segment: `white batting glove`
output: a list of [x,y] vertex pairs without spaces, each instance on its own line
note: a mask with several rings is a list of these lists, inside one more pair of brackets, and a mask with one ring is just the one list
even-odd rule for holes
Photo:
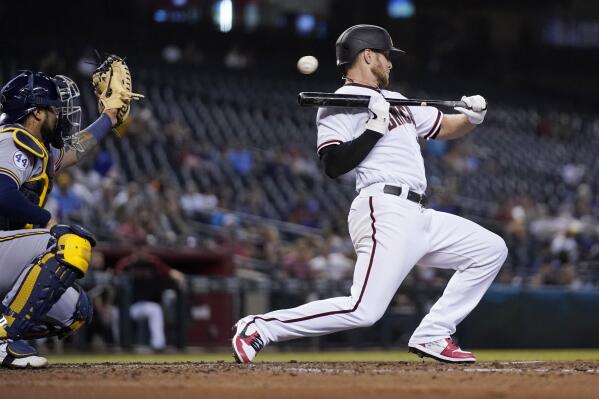
[[377,132],[383,135],[387,133],[389,124],[389,112],[390,104],[386,100],[381,94],[377,94],[370,97],[368,109],[369,110],[370,118],[367,123],[365,128]]
[[482,123],[485,117],[487,110],[487,103],[483,96],[477,95],[472,96],[463,96],[460,100],[467,104],[469,108],[455,107],[454,109],[467,116],[470,123],[478,125]]

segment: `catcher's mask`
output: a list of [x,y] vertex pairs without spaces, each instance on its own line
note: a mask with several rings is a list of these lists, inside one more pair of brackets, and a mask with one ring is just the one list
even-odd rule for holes
[[58,121],[56,128],[50,137],[44,137],[44,140],[56,148],[62,148],[65,143],[76,148],[78,143],[81,120],[81,108],[78,100],[80,93],[76,84],[69,78],[60,74],[53,78],[41,72],[34,72],[26,70],[19,74],[0,89],[0,125],[18,123],[37,108],[52,108],[57,111]]
[[81,107],[79,103],[80,92],[78,87],[74,81],[68,77],[63,75],[57,75],[54,79],[60,97],[61,105],[59,109],[59,119],[56,136],[60,137],[61,141],[68,146],[72,148],[78,148],[79,144],[79,135],[81,128]]

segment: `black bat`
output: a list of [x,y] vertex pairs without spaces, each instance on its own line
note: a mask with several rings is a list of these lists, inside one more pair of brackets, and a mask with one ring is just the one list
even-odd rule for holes
[[[342,94],[319,92],[300,92],[298,95],[298,102],[300,106],[329,107],[345,107],[366,108],[369,104],[370,96],[364,95]],[[405,99],[385,98],[392,105],[429,106],[460,107],[470,109],[465,102],[461,101],[430,100],[420,99]]]

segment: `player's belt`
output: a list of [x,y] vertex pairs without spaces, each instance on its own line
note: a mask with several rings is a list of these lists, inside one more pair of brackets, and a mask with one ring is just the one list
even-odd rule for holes
[[[425,205],[427,201],[426,196],[417,193],[413,191],[409,191],[406,198],[411,201],[417,203],[421,205]],[[389,185],[384,185],[383,192],[387,194],[393,194],[391,195],[401,196],[402,192],[402,187],[395,186]]]

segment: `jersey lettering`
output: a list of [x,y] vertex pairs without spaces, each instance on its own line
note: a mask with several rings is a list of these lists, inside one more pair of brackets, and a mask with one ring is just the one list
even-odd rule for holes
[[[433,137],[439,129],[443,117],[439,110],[433,107],[390,106],[388,126],[389,132],[372,149],[366,158],[355,168],[356,184],[357,191],[376,183],[383,183],[398,186],[407,185],[412,190],[418,193],[425,193],[427,184],[424,164],[418,140]],[[370,116],[366,110],[345,110],[341,111],[331,108],[319,108],[317,115],[318,136],[317,143],[317,151],[321,151],[325,146],[351,141],[360,136],[363,132]],[[348,84],[335,91],[341,94],[373,95],[373,89]],[[383,90],[379,92],[386,98],[406,98],[400,93]]]
[[399,126],[406,124],[414,124],[414,122],[410,110],[403,106],[394,106],[390,108],[390,121],[388,129],[390,131]]

